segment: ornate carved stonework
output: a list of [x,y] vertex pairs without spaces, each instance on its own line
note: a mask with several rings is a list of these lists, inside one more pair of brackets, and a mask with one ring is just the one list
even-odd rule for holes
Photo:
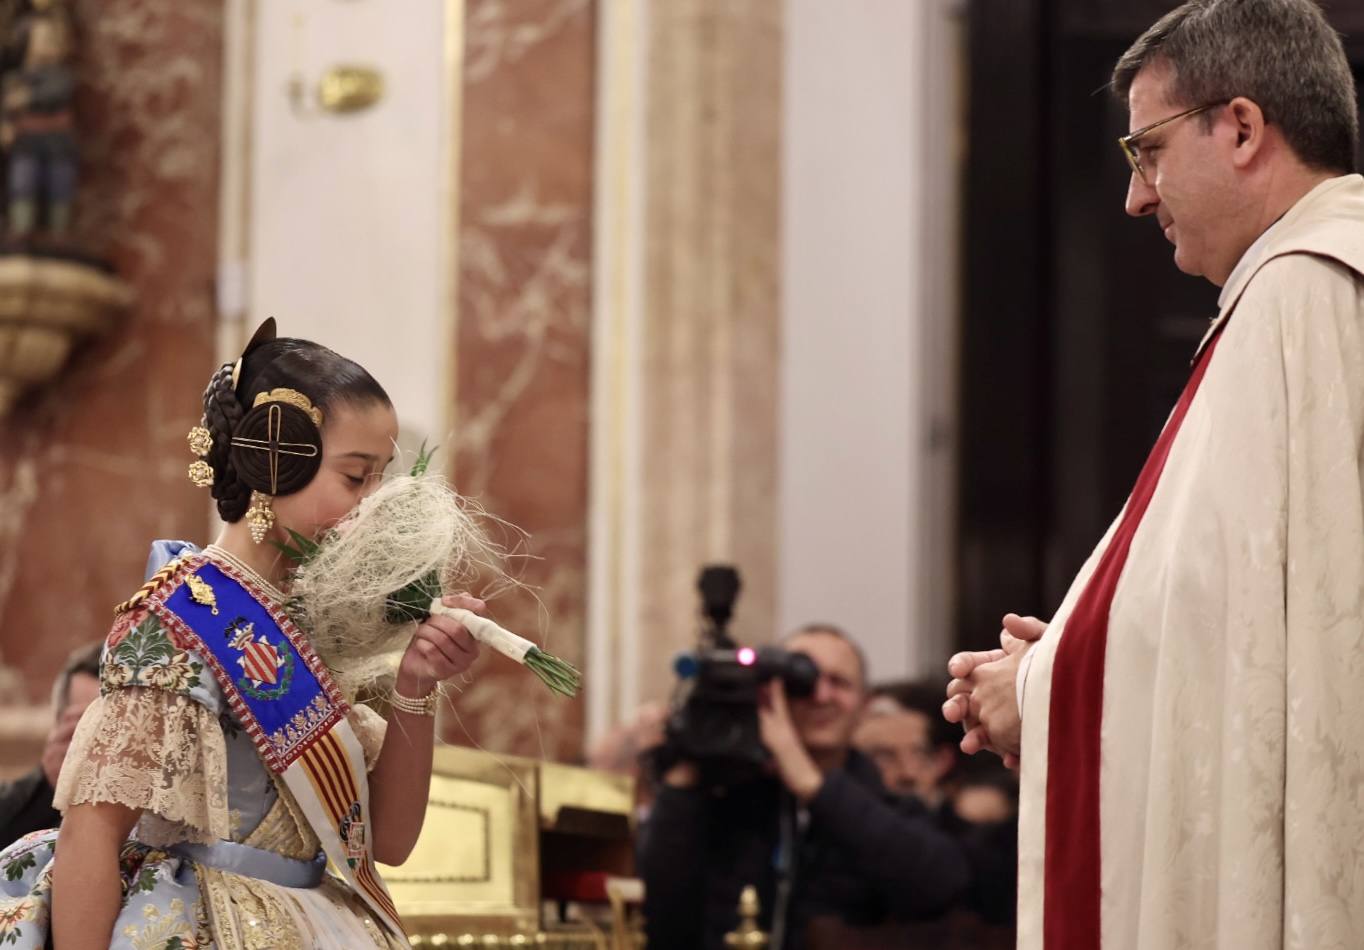
[[204,538],[209,514],[202,493],[184,477],[184,434],[201,415],[200,395],[212,367],[221,95],[222,5],[218,0],[77,0],[73,8],[80,27],[76,112],[81,131],[82,183],[73,226],[74,243],[107,259],[132,289],[136,305],[120,320],[118,332],[80,349],[65,364],[56,383],[27,396],[0,424],[0,612],[0,660],[21,671],[31,701],[45,702],[54,676],[74,646],[106,635],[113,607],[140,585],[150,540],[157,537]]
[[0,417],[4,416],[24,389],[49,382],[59,373],[73,347],[88,337],[101,335],[113,325],[114,319],[132,303],[132,293],[128,285],[88,265],[54,259],[19,256],[0,257]]

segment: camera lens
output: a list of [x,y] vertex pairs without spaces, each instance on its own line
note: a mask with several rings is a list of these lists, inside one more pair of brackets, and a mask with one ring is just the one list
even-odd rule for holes
[[789,697],[802,698],[811,696],[814,692],[820,673],[813,659],[804,653],[790,652],[786,654],[780,675],[783,681],[786,693]]

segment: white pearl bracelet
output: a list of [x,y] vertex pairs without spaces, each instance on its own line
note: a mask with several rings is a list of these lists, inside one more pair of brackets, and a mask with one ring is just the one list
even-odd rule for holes
[[412,715],[432,717],[436,715],[439,693],[435,689],[425,697],[418,699],[407,697],[399,693],[395,689],[390,692],[390,704],[393,709]]

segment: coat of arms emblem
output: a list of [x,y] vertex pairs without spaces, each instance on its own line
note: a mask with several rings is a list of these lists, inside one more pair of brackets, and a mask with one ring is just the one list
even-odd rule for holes
[[254,624],[241,618],[236,618],[225,633],[230,646],[241,653],[237,661],[244,674],[237,682],[238,687],[253,698],[262,699],[275,699],[287,692],[292,678],[293,666],[293,654],[274,645],[263,635],[255,634]]

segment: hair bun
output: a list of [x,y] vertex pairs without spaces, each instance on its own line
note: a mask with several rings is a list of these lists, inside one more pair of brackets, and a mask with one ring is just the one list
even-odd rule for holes
[[232,433],[230,457],[238,479],[252,490],[275,496],[286,495],[299,491],[315,477],[322,460],[321,432],[307,412],[289,403],[272,401],[265,402],[246,413]]

